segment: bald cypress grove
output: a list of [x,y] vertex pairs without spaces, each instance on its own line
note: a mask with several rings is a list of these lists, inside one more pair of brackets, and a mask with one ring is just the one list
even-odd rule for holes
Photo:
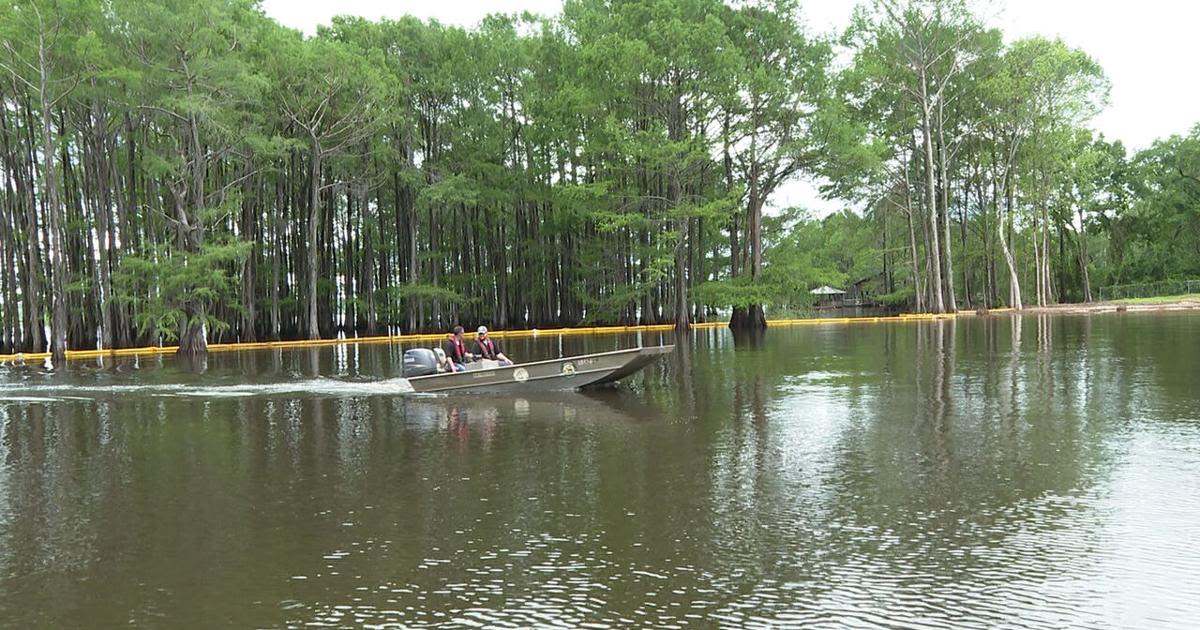
[[[1192,231],[1171,200],[1194,195],[1195,132],[1133,158],[1083,129],[1107,89],[1101,70],[1082,52],[1037,38],[1008,45],[954,0],[866,2],[841,40],[825,41],[803,30],[798,5],[786,0],[725,5],[714,0],[568,1],[557,19],[492,15],[470,30],[410,18],[376,21],[342,17],[310,38],[274,23],[250,0],[89,1],[23,0],[0,5],[0,353],[178,343],[182,352],[202,353],[209,343],[443,330],[457,323],[513,328],[587,324],[688,323],[723,316],[742,327],[763,327],[767,313],[806,306],[812,286],[864,281],[903,309],[953,310],[958,305],[1020,305],[1031,287],[1038,304],[1090,296],[1093,284],[1153,276],[1153,230]],[[801,175],[821,175],[828,195],[849,200],[854,212],[821,220],[777,206],[779,188]],[[838,46],[848,48],[851,64],[833,71]],[[1187,275],[1181,265],[1159,273]]]

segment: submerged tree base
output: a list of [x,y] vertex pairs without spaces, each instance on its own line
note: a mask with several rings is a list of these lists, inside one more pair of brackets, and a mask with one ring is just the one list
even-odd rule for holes
[[764,330],[768,327],[764,311],[762,305],[755,305],[748,308],[742,307],[738,307],[734,308],[729,325],[732,330]]
[[180,335],[176,352],[177,356],[200,356],[204,355],[208,352],[207,335],[206,327],[201,323],[198,322],[184,325]]

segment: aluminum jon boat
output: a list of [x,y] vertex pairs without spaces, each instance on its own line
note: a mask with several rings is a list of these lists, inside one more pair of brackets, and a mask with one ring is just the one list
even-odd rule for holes
[[416,393],[427,393],[458,391],[498,391],[509,392],[577,389],[612,384],[639,371],[661,356],[674,351],[674,345],[666,345],[622,350],[505,366],[492,362],[468,363],[466,372],[444,373],[406,377]]

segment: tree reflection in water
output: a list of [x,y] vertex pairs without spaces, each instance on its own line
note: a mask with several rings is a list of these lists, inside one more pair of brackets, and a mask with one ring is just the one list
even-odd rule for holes
[[[0,616],[18,626],[161,624],[263,626],[397,622],[410,625],[675,624],[690,614],[697,625],[871,625],[888,618],[913,626],[1100,625],[1113,613],[1127,626],[1145,625],[1138,611],[1159,610],[1171,622],[1195,612],[1200,555],[1186,543],[1197,536],[1198,416],[1191,364],[1200,353],[1200,317],[991,317],[876,325],[781,328],[737,338],[724,330],[699,330],[671,356],[621,390],[536,396],[398,397],[388,382],[398,374],[402,349],[385,346],[213,355],[199,375],[167,358],[104,361],[51,374],[25,368],[0,373]],[[672,340],[631,336],[526,340],[518,348],[529,359]],[[1158,549],[1170,549],[1171,567],[1158,563]],[[1156,567],[1154,572],[1130,572],[1129,562]]]

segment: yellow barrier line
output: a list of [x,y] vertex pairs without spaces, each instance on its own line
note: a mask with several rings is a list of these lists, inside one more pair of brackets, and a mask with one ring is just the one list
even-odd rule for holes
[[[442,333],[418,333],[412,334],[330,339],[232,343],[217,343],[209,345],[209,352],[225,352],[279,349],[294,349],[361,344],[388,344],[439,341],[447,336]],[[954,319],[960,315],[974,315],[973,312],[939,314],[903,313],[895,316],[820,318],[799,318],[768,320],[769,327],[860,324]],[[672,324],[619,326],[489,331],[494,338],[519,338],[541,336],[594,335],[641,332],[669,332],[675,330]],[[177,352],[177,346],[151,346],[146,347],[100,350],[67,350],[67,360],[166,354]],[[52,356],[49,352],[0,355],[0,362],[44,361]],[[689,324],[691,329],[711,329],[727,327],[728,323],[724,321]],[[989,313],[1004,313],[1014,311],[1010,308],[989,310]]]

